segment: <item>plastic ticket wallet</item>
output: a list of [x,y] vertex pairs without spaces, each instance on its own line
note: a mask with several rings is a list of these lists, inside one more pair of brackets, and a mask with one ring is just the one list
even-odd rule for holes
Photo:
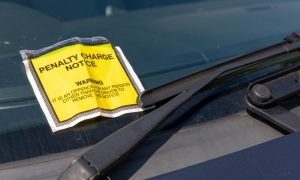
[[139,106],[138,97],[144,89],[140,81],[127,60],[122,51],[119,47],[113,47],[108,40],[102,37],[95,37],[91,38],[72,38],[39,50],[24,50],[20,51],[28,78],[40,105],[44,113],[53,132],[71,127],[84,120],[99,116],[116,117],[126,113],[137,112],[144,110]]

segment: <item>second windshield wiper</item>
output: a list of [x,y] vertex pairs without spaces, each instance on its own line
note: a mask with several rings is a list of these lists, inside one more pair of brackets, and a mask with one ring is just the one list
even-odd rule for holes
[[[191,87],[201,79],[206,77],[209,79],[211,75],[213,80],[214,79],[232,72],[229,71],[237,71],[242,68],[248,65],[252,65],[256,63],[259,63],[266,58],[267,58],[292,51],[298,48],[300,36],[300,32],[295,32],[285,38],[285,41],[279,44],[269,47],[260,50],[240,57],[235,58],[229,61],[212,67],[204,70],[185,77],[172,82],[150,90],[145,91],[140,98],[143,107],[147,107],[163,100],[173,96]],[[215,72],[219,70],[219,73]]]
[[176,110],[181,105],[188,100],[195,94],[207,86],[210,82],[219,77],[239,70],[246,67],[259,63],[267,58],[290,52],[300,48],[300,33],[294,33],[287,37],[285,42],[266,48],[244,56],[239,57],[227,62],[208,69],[154,89],[147,91],[140,97],[143,107],[150,106],[165,99],[175,96],[165,104],[122,128],[110,135],[86,152],[69,166],[59,178],[62,179],[89,179],[106,174],[111,168],[120,162],[131,153],[146,139],[165,121],[166,117]]

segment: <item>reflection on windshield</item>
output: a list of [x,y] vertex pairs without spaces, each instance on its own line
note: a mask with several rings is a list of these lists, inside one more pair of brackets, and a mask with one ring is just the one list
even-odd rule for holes
[[216,0],[207,1],[203,0],[115,0],[93,0],[89,1],[73,0],[0,0],[0,63],[0,100],[0,162],[5,162],[38,156],[56,152],[60,152],[93,144],[112,132],[142,115],[143,114],[132,114],[109,120],[103,118],[95,119],[102,125],[69,130],[58,134],[52,134],[39,105],[35,102],[33,94],[25,75],[24,69],[19,51],[23,49],[39,49],[72,37],[84,37],[103,36],[109,39],[113,44],[121,47],[146,89],[153,88],[225,61],[232,57],[244,54],[270,45],[281,41],[284,36],[300,28],[300,22],[290,20],[291,17],[300,16],[300,2],[296,0],[275,1],[263,0],[247,0],[243,1],[235,0],[226,1]]
[[[91,145],[102,139],[109,134],[142,115],[141,113],[126,115],[119,118],[108,121],[100,121],[106,119],[100,117],[92,121],[92,126],[80,126],[72,130],[56,134],[52,134],[48,126],[45,118],[33,95],[32,90],[26,78],[23,66],[19,52],[22,49],[39,49],[65,39],[76,36],[87,37],[97,36],[101,35],[113,40],[129,51],[134,53],[128,56],[151,54],[161,54],[153,48],[148,47],[140,48],[140,42],[129,41],[141,37],[155,46],[158,41],[163,41],[162,44],[170,44],[167,42],[163,42],[165,38],[148,32],[142,28],[138,28],[139,24],[133,25],[133,17],[130,17],[130,12],[137,11],[143,9],[153,9],[158,7],[191,2],[186,0],[169,1],[141,1],[121,0],[113,1],[105,0],[101,1],[95,0],[88,1],[70,0],[65,1],[55,0],[40,1],[38,0],[7,0],[5,1],[0,1],[0,22],[5,25],[0,30],[0,60],[2,64],[0,67],[0,125],[0,163],[43,155]],[[141,71],[146,64],[147,59],[135,57],[132,61],[136,69],[140,69],[140,76],[146,78],[163,74],[167,78],[166,72],[170,72],[175,71],[189,67],[193,67],[199,63],[192,62],[184,63],[175,63],[174,68],[170,67],[165,71],[162,69],[149,68],[149,71]],[[127,18],[120,14],[129,14]],[[179,47],[184,53],[187,51]],[[164,57],[160,55],[162,58],[169,59],[168,57]],[[196,52],[195,56],[200,56]],[[148,48],[150,51],[146,52]]]
[[[119,43],[133,37],[133,35],[140,36],[149,39],[157,38],[156,41],[161,41],[159,35],[153,35],[150,37],[146,31],[136,26],[140,25],[130,25],[133,21],[133,17],[124,18],[121,16],[111,19],[104,16],[112,16],[118,14],[122,14],[141,9],[156,8],[162,6],[167,6],[179,4],[188,4],[196,0],[157,1],[159,0],[150,1],[116,0],[117,1],[103,0],[92,0],[88,1],[74,0],[68,0],[64,1],[56,0],[46,0],[42,1],[34,0],[0,0],[0,20],[1,24],[5,24],[5,28],[0,28],[0,61],[7,66],[0,66],[0,74],[1,80],[0,87],[11,87],[29,85],[24,75],[24,70],[19,53],[20,49],[39,49],[65,39],[76,36],[89,37],[102,35]],[[160,69],[158,70],[152,69],[155,71],[138,73],[144,76],[157,72],[165,71]],[[186,64],[178,64],[175,69],[179,69]],[[143,50],[133,50],[137,53],[144,54]],[[134,63],[135,66],[146,65],[142,63]],[[135,49],[130,42],[125,45],[131,45],[130,49]],[[194,65],[195,61],[188,64]],[[129,38],[124,37],[125,35]]]
[[57,0],[45,0],[41,1],[37,0],[3,0],[5,1],[13,3],[33,9],[39,12],[50,16],[55,19],[62,21],[67,21],[80,19],[89,17],[98,16],[110,16],[114,14],[119,13],[141,9],[151,8],[172,5],[202,1],[204,0],[163,0],[165,1],[157,0],[146,1],[144,0],[113,0],[115,1],[107,0],[91,0],[87,1],[77,0],[63,0],[65,1]]

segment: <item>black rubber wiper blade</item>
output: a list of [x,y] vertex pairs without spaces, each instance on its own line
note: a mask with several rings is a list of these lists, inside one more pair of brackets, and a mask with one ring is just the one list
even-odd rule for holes
[[[228,62],[205,71],[196,74],[164,86],[165,88],[152,90],[151,92],[147,91],[141,98],[144,106],[148,106],[167,98],[176,95],[175,97],[160,107],[113,133],[98,143],[85,153],[77,160],[72,163],[63,173],[58,179],[91,179],[97,176],[102,176],[127,157],[165,121],[167,116],[169,115],[199,91],[208,85],[213,80],[225,74],[237,71],[239,69],[259,62],[266,58],[290,52],[300,48],[300,38],[299,33],[294,33],[290,36],[293,37],[297,36],[299,38],[291,42],[290,40],[245,56],[240,57]],[[187,78],[191,81],[186,82]],[[177,84],[180,87],[176,87]]]
[[[224,68],[225,70],[231,69],[235,71],[239,70],[239,68],[243,68],[247,65],[252,65],[258,63],[266,58],[279,55],[285,53],[287,53],[299,48],[300,32],[295,32],[290,35],[286,37],[284,42],[277,44],[273,46],[262,49],[249,54],[238,57],[226,62],[204,70],[190,75],[177,80],[173,82],[168,83],[159,87],[148,90],[143,93],[140,97],[140,101],[143,107],[147,107],[155,104],[163,100],[174,96],[185,90],[190,88],[194,84],[198,82],[202,77],[215,71],[220,68]],[[226,75],[226,71],[219,76],[220,77]]]

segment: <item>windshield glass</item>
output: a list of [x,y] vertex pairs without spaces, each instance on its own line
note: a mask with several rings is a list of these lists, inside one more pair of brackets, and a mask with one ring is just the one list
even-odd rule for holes
[[91,145],[102,139],[112,132],[142,115],[142,113],[129,114],[115,119],[109,119],[100,117],[70,130],[53,134],[34,96],[26,76],[19,51],[23,49],[39,49],[72,37],[84,37],[103,36],[109,39],[113,44],[121,47],[146,89],[153,88],[214,65],[228,60],[233,57],[248,53],[281,41],[283,37],[291,32],[299,29],[300,25],[289,19],[299,15],[300,2],[290,0],[284,1],[253,0],[245,1],[232,0],[224,2],[217,0],[208,1],[200,0],[169,0],[165,1],[121,0],[112,1],[106,0],[92,0],[88,1],[72,0],[61,1],[57,0],[0,0],[0,62],[1,60],[0,73],[0,163],[43,155]]

